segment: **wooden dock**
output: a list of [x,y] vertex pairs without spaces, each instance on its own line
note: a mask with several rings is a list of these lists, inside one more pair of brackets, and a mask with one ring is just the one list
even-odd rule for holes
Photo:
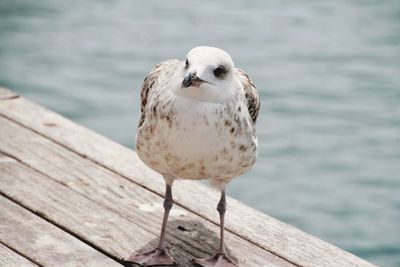
[[[0,87],[0,266],[121,266],[123,258],[137,250],[145,250],[157,244],[162,212],[164,183],[160,175],[146,167],[138,158],[135,152],[89,130],[10,91]],[[228,254],[239,261],[240,266],[375,266],[368,262],[247,206],[232,198],[228,198],[228,210],[226,216],[226,241]],[[191,266],[190,259],[212,255],[217,246],[219,217],[215,209],[220,194],[199,183],[191,181],[177,181],[173,188],[175,204],[171,212],[167,232],[167,241],[170,252],[181,266]]]

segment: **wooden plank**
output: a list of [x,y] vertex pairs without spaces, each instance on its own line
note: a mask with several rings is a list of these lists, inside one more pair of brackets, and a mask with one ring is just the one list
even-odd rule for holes
[[[19,202],[20,204],[73,234],[92,246],[117,259],[120,259],[130,254],[132,250],[136,250],[146,246],[146,242],[153,242],[157,239],[155,235],[141,228],[137,227],[136,223],[127,220],[118,214],[111,211],[81,195],[69,189],[64,185],[55,181],[50,178],[39,173],[15,160],[9,159],[3,160],[7,156],[3,155],[2,156],[0,187],[0,193],[15,201]],[[79,184],[84,187],[84,181]]]
[[[134,152],[66,119],[61,116],[23,98],[4,101],[0,104],[0,114],[26,126],[101,165],[161,195],[164,189],[162,178],[156,173],[145,166],[138,158]],[[326,242],[320,240],[297,229],[245,205],[231,198],[228,198],[228,209],[226,223],[226,228],[230,231],[271,252],[299,265],[306,266],[374,266],[367,262]],[[182,181],[174,184],[174,199],[182,206],[216,223],[219,221],[215,212],[211,212],[210,207],[214,207],[219,197],[217,192],[211,192],[210,189],[199,183]],[[208,199],[202,198],[206,194]]]
[[36,267],[40,265],[35,264],[19,254],[15,252],[9,248],[0,243],[0,266],[7,267],[15,266],[22,267]]
[[0,218],[0,241],[24,255],[26,255],[33,261],[43,266],[122,266],[84,243],[58,228],[0,195],[0,205],[1,209]]
[[[0,140],[6,140],[0,144],[0,150],[18,159],[12,162],[12,158],[3,161],[2,171],[3,179],[0,183],[0,188],[11,197],[23,202],[31,208],[39,211],[95,246],[100,247],[117,258],[127,257],[133,250],[143,249],[143,245],[147,243],[146,248],[156,243],[159,231],[162,213],[162,199],[157,195],[152,193],[76,154],[67,150],[51,141],[5,119],[0,117]],[[174,207],[171,216],[168,228],[168,240],[176,259],[180,259],[180,266],[188,266],[191,259],[211,255],[216,249],[218,238],[218,227],[190,212]],[[242,266],[292,266],[288,262],[232,234],[228,233],[226,237],[231,255],[239,260]],[[110,242],[100,242],[92,236],[104,235],[104,231],[108,233]],[[44,177],[18,161],[26,162],[52,178]],[[62,219],[69,214],[74,214],[73,218]],[[95,201],[91,204],[89,198]],[[102,226],[106,224],[107,230]]]

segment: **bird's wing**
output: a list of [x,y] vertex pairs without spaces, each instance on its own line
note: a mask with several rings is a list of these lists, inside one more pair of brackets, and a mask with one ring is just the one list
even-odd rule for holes
[[260,101],[259,97],[258,92],[255,86],[252,82],[250,77],[242,70],[237,68],[236,70],[238,77],[239,77],[245,92],[245,98],[246,96],[248,110],[252,119],[253,123],[255,124],[257,119],[260,107]]
[[168,60],[160,63],[153,68],[144,80],[141,90],[141,117],[139,123],[139,127],[141,126],[144,120],[145,116],[145,109],[148,101],[148,97],[153,87],[157,84],[157,80],[163,75],[163,72],[167,71],[171,65],[177,64],[180,61],[176,59],[171,59],[173,60]]
[[156,83],[158,79],[162,76],[163,72],[167,70],[169,66],[178,63],[179,61],[175,59],[171,60],[168,60],[160,63],[155,66],[150,72],[144,80],[141,91],[141,112],[143,112],[146,106],[149,93],[153,87]]

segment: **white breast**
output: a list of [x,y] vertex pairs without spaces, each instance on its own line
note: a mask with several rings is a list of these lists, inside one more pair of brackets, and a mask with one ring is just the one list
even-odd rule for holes
[[167,174],[178,178],[193,179],[205,179],[224,180],[228,181],[232,178],[249,170],[256,160],[257,154],[257,142],[254,129],[248,118],[240,113],[236,118],[231,114],[235,112],[227,112],[227,108],[233,111],[239,108],[247,108],[239,105],[237,101],[227,105],[216,103],[197,101],[191,98],[180,96],[174,96],[167,106],[161,106],[152,114],[147,114],[145,121],[138,131],[136,139],[136,146],[139,157],[149,166],[162,174]]

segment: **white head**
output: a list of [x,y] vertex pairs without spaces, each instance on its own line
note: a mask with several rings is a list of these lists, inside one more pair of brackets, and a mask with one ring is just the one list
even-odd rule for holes
[[189,51],[186,58],[182,63],[182,82],[180,87],[177,91],[178,94],[190,97],[203,101],[216,102],[233,96],[235,87],[237,80],[236,78],[234,64],[229,54],[219,48],[203,46],[198,46]]

